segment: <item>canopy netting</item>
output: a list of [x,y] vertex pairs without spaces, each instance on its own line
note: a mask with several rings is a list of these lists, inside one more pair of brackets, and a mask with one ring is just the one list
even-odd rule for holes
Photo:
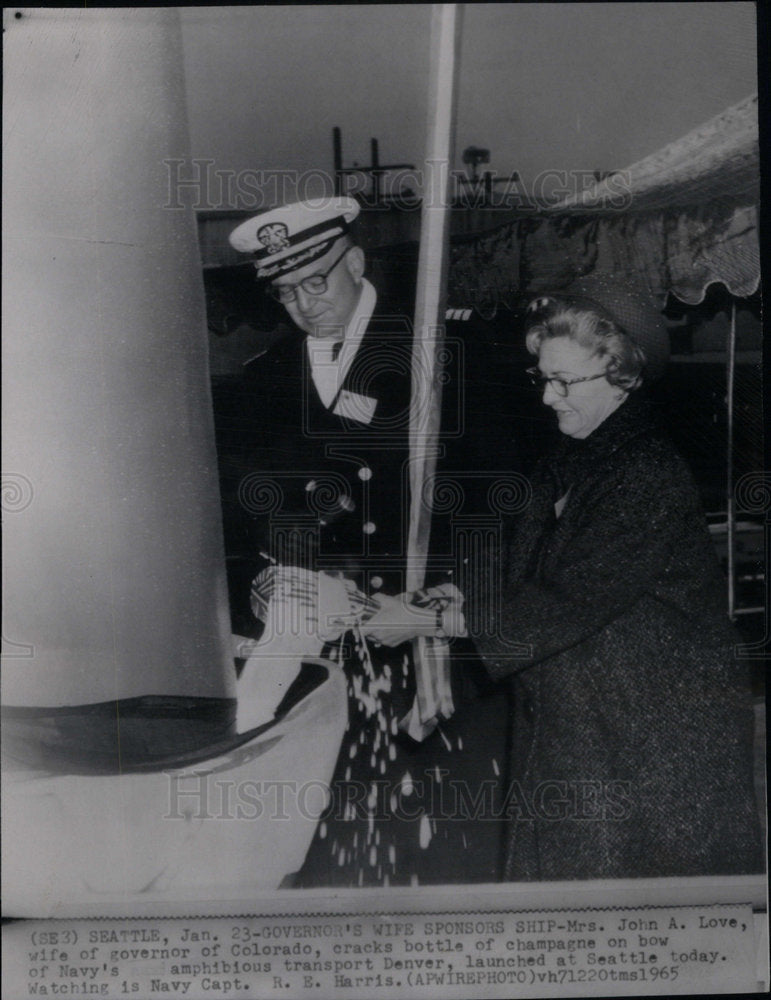
[[492,316],[500,305],[512,308],[522,295],[566,286],[579,276],[594,272],[641,277],[662,306],[669,292],[685,303],[699,304],[711,282],[722,282],[734,296],[749,297],[759,286],[760,274],[757,214],[759,179],[757,99],[755,94],[623,171],[615,172],[587,190],[485,233],[454,240],[449,279],[449,299],[475,306],[483,315]]

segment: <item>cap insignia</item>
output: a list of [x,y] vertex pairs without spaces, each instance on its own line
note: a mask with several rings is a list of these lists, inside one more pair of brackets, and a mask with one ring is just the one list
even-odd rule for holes
[[267,253],[270,255],[274,254],[290,246],[290,241],[288,237],[288,229],[286,225],[282,223],[272,223],[262,226],[257,232],[257,238],[266,249]]

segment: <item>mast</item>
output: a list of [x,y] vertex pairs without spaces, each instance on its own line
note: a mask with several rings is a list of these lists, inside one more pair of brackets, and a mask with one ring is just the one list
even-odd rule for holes
[[432,5],[428,107],[428,129],[424,167],[424,177],[413,350],[413,377],[410,422],[410,512],[406,585],[408,592],[420,588],[424,580],[431,523],[430,497],[425,492],[435,470],[441,409],[441,389],[437,356],[442,341],[449,245],[449,184],[455,137],[455,115],[462,4],[436,4]]

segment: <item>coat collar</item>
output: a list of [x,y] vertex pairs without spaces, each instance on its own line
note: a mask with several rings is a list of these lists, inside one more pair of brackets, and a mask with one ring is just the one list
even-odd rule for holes
[[579,481],[614,453],[636,438],[655,434],[656,427],[650,404],[640,392],[634,392],[586,439],[575,439],[564,435],[547,461],[548,465],[563,490]]
[[555,533],[563,537],[572,530],[570,513],[555,520],[555,504],[572,488],[571,498],[566,507],[566,512],[580,508],[582,501],[581,494],[586,484],[606,463],[609,457],[641,436],[655,434],[655,425],[649,402],[638,393],[633,393],[588,438],[581,440],[562,435],[552,452],[544,458],[534,479],[531,501],[520,523],[513,519],[509,527],[510,532],[507,585],[512,586],[535,574],[538,561],[541,557],[545,525],[556,521]]

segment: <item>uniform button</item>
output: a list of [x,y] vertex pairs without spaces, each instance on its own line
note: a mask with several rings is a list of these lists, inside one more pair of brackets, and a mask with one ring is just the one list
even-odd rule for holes
[[355,508],[355,504],[351,497],[347,495],[341,495],[339,499],[339,504],[342,509],[348,512],[352,512]]
[[368,481],[372,478],[373,474],[372,470],[367,466],[362,466],[358,471],[358,477],[363,481]]
[[370,581],[371,588],[377,590],[375,589],[380,589],[383,585],[383,578],[379,576],[373,576]]
[[305,485],[305,491],[311,492],[316,489],[317,485],[316,480],[309,480]]
[[362,525],[362,529],[363,533],[369,535],[373,534],[377,530],[374,522],[368,521]]

